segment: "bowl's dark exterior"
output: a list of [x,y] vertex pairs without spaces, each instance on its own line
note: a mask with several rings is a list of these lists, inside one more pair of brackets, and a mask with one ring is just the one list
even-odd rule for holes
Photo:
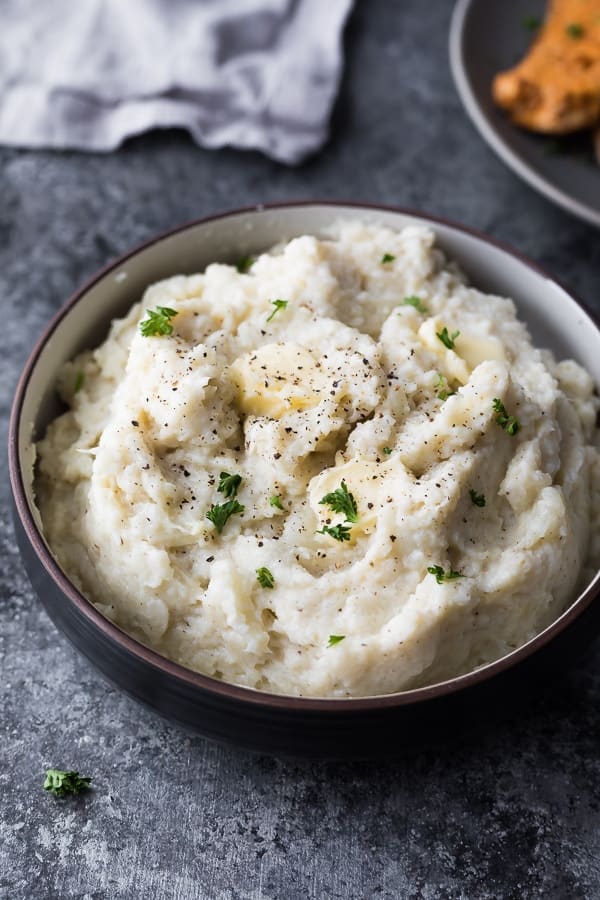
[[58,628],[108,679],[167,718],[209,738],[271,755],[339,759],[358,759],[394,757],[434,744],[454,742],[485,723],[515,716],[536,688],[564,672],[566,665],[579,658],[600,630],[600,604],[597,592],[560,632],[534,650],[526,648],[486,669],[444,684],[396,695],[350,700],[315,700],[268,695],[228,685],[188,671],[142,647],[106,620],[84,600],[70,596],[71,591],[61,589],[41,560],[15,506],[14,519],[17,538],[28,575],[44,607]]

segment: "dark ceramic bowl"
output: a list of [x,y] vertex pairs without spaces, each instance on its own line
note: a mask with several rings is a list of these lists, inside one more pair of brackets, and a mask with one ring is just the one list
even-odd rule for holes
[[460,731],[466,725],[478,723],[492,710],[495,715],[512,709],[527,687],[563,668],[599,630],[600,622],[599,580],[598,576],[553,625],[517,651],[475,672],[429,687],[391,695],[354,699],[305,699],[268,694],[221,682],[183,668],[140,644],[102,616],[75,588],[53,558],[43,536],[33,492],[33,443],[58,411],[54,388],[59,367],[80,351],[100,344],[112,319],[128,310],[149,283],[174,274],[197,272],[214,260],[231,262],[303,233],[318,234],[339,219],[356,218],[397,228],[416,223],[432,227],[442,248],[461,264],[475,286],[514,298],[538,345],[552,348],[560,357],[574,357],[588,369],[600,385],[600,331],[586,312],[561,286],[533,264],[492,241],[453,224],[394,209],[330,203],[302,203],[244,210],[195,222],[146,243],[108,266],[73,296],[53,319],[31,354],[17,388],[10,425],[9,453],[17,538],[29,576],[51,618],[81,652],[112,681],[165,716],[207,736],[273,754],[359,758],[390,755]]

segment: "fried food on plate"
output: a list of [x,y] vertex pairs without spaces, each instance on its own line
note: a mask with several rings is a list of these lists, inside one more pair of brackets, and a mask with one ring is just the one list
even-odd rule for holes
[[545,20],[527,55],[517,66],[496,76],[493,85],[493,95],[496,103],[507,111],[515,123],[530,130],[552,134],[565,134],[600,124],[600,0],[550,0]]

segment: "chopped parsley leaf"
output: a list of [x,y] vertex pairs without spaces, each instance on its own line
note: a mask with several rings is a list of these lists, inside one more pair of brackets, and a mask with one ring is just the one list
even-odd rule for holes
[[404,298],[401,305],[406,305],[414,307],[418,312],[424,315],[428,315],[428,309],[423,303],[421,299],[418,296],[412,295]]
[[56,769],[48,769],[45,774],[45,780],[43,786],[44,790],[51,792],[58,797],[62,797],[68,794],[76,795],[83,791],[88,789],[92,779],[89,777],[81,777],[77,771],[64,771]]
[[173,332],[173,327],[170,323],[170,319],[178,315],[178,311],[171,308],[161,306],[157,306],[156,311],[146,309],[148,318],[144,320],[140,323],[140,331],[143,336],[171,335]]
[[436,335],[441,342],[450,350],[455,350],[455,339],[460,335],[460,331],[457,330],[450,335],[448,332],[447,327],[444,327],[440,333],[436,332]]
[[243,477],[238,474],[230,474],[226,472],[221,472],[219,478],[219,485],[218,483],[217,491],[223,494],[227,498],[232,498],[236,496]]
[[350,526],[346,524],[339,524],[334,526],[329,526],[325,525],[322,529],[316,532],[320,534],[326,534],[341,542],[350,541]]
[[345,481],[342,479],[341,486],[334,491],[325,495],[320,502],[321,505],[327,505],[335,512],[344,514],[347,521],[353,523],[358,522],[358,512],[356,502],[352,493],[348,491]]
[[256,569],[257,579],[261,587],[271,589],[273,588],[275,582],[274,577],[268,568],[264,567],[260,567]]
[[557,140],[551,140],[553,141],[548,141],[544,147],[544,154],[549,156],[554,155],[558,155],[564,152],[564,146]]
[[391,448],[386,446],[386,447],[383,448],[382,451],[385,455],[391,455],[392,451],[393,452]]
[[247,274],[255,261],[255,257],[251,255],[248,255],[243,257],[237,262],[236,267],[237,271],[241,274]]
[[276,494],[271,496],[269,500],[270,506],[282,510],[284,508],[281,502],[280,495]]
[[496,413],[495,419],[496,423],[506,431],[509,435],[514,436],[520,430],[520,425],[516,417],[509,415],[503,403],[497,397],[493,401],[493,407]]
[[232,515],[244,512],[245,508],[237,500],[233,499],[219,505],[213,504],[206,514],[206,518],[212,522],[219,534],[221,533],[227,521]]
[[583,26],[579,23],[571,23],[566,26],[566,33],[572,38],[577,40],[582,38],[584,36],[585,30]]
[[450,390],[446,379],[442,374],[443,373],[438,373],[438,381],[435,388],[438,388],[437,395],[438,399],[444,401],[450,396],[455,395],[456,392]]
[[330,635],[328,640],[327,647],[328,648],[332,647],[339,643],[345,639],[345,635]]
[[395,255],[393,255],[389,253],[385,253],[382,257],[381,262],[383,264],[391,263],[392,262],[396,259]]
[[76,376],[74,384],[74,394],[76,394],[80,391],[83,386],[84,382],[84,373],[81,371],[79,371]]
[[532,15],[527,15],[522,18],[521,23],[523,28],[529,31],[534,31],[538,29],[542,24],[542,20],[538,16]]
[[270,315],[268,317],[266,321],[269,322],[271,321],[278,311],[285,309],[288,305],[288,301],[279,299],[276,299],[270,302],[274,308]]
[[438,584],[442,584],[446,581],[457,579],[463,577],[459,572],[453,570],[452,568],[446,573],[441,565],[427,566],[427,571],[429,574],[434,575]]
[[485,495],[481,494],[478,494],[474,489],[470,489],[469,493],[473,504],[478,507],[485,507],[486,503]]

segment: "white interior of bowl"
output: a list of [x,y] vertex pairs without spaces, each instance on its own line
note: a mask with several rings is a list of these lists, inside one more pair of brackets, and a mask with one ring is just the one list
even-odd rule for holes
[[583,365],[600,386],[600,332],[589,316],[560,286],[503,249],[450,225],[437,223],[421,217],[382,210],[339,205],[307,205],[251,210],[194,225],[151,244],[112,268],[91,286],[57,325],[40,352],[25,391],[19,428],[19,457],[29,507],[41,531],[33,490],[33,442],[58,411],[54,385],[61,365],[83,349],[98,345],[106,334],[110,321],[127,310],[152,282],[175,274],[201,271],[212,261],[234,262],[244,255],[259,252],[283,240],[307,233],[320,235],[341,219],[358,219],[399,229],[408,224],[422,224],[432,228],[440,245],[467,273],[473,285],[483,290],[513,298],[524,321],[528,323],[535,345],[551,349],[559,358],[572,357]]

